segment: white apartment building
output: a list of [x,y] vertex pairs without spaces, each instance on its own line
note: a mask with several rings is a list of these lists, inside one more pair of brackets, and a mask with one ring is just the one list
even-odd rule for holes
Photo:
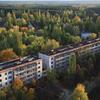
[[[40,79],[42,76],[42,59],[36,59],[34,60],[34,59],[28,62],[22,63],[24,64],[17,65],[14,69],[14,78],[18,77],[23,80],[23,81],[28,82],[32,81],[32,79]],[[18,63],[20,63],[19,61]]]
[[20,78],[21,79],[26,83],[30,82],[31,81],[33,80],[31,79],[35,79],[37,80],[41,78],[42,76],[42,59],[35,57],[28,56],[26,57],[20,58],[18,59],[6,62],[0,63],[0,88],[5,87],[11,84],[16,77]]
[[7,70],[0,71],[0,87],[4,87],[12,83],[13,79],[13,71],[11,69],[7,69]]
[[71,52],[69,53],[68,51],[60,52],[56,53],[53,51],[50,52],[54,52],[54,54],[52,54],[48,55],[43,53],[39,53],[39,59],[40,57],[43,61],[43,66],[47,67],[48,71],[50,68],[50,70],[53,69],[60,70],[58,69],[63,70],[67,69],[68,65],[69,67],[69,60],[70,56],[74,54],[75,53]]
[[88,53],[95,53],[93,54],[100,52],[100,39],[93,39],[95,40],[87,41],[77,44],[69,45],[62,47],[60,47],[60,48],[49,51],[39,53],[39,59],[40,57],[43,61],[43,66],[44,66],[48,69],[61,69],[59,70],[67,68],[69,65],[69,60],[70,56],[74,54],[80,56],[86,55]]

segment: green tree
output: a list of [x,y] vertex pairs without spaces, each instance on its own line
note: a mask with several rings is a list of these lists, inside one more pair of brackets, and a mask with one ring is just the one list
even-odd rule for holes
[[22,18],[24,18],[27,22],[29,19],[28,13],[23,12],[25,13],[22,14]]
[[8,12],[7,15],[7,19],[6,24],[7,28],[11,28],[13,25],[13,20],[12,16],[10,12]]
[[96,28],[97,32],[100,32],[100,16],[98,16],[96,20]]
[[91,32],[95,32],[95,25],[92,18],[90,17],[86,17],[85,21],[84,22],[84,30],[87,31]]
[[70,75],[72,75],[76,73],[76,57],[75,53],[72,53],[69,58],[69,62],[68,73]]
[[75,35],[79,35],[80,33],[80,31],[79,26],[74,26],[73,29],[73,34]]
[[46,48],[49,49],[54,49],[59,47],[59,42],[55,41],[57,40],[51,39],[53,40],[49,39],[48,39],[46,43]]
[[16,23],[16,16],[15,12],[12,13],[13,25],[16,25],[17,21]]
[[57,72],[55,70],[51,70],[47,72],[47,80],[52,83],[56,83],[57,81]]
[[72,42],[75,44],[80,43],[82,41],[80,37],[81,36],[72,36]]
[[11,28],[8,32],[9,36],[8,37],[8,42],[11,48],[12,46],[13,50],[17,53],[16,54],[20,55],[21,54],[20,47],[22,44],[22,33],[18,31],[16,31],[12,29]]

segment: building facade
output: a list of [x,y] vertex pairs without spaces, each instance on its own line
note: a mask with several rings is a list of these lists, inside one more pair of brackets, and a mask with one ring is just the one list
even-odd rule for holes
[[0,69],[1,67],[0,72],[0,88],[5,87],[11,84],[12,84],[12,83],[16,77],[20,78],[22,80],[26,83],[27,83],[33,80],[34,79],[38,80],[39,79],[42,77],[42,59],[31,57],[26,57],[19,59],[10,61],[8,62],[0,63]]
[[82,43],[72,45],[68,45],[57,49],[45,52],[43,52],[39,53],[39,59],[40,57],[43,61],[43,65],[47,67],[47,69],[64,69],[68,67],[70,62],[69,63],[70,57],[70,56],[74,54],[74,55],[78,55],[80,57],[89,53],[94,53],[92,54],[99,53],[100,51],[100,39],[94,39],[94,40],[82,42]]
[[3,87],[4,87],[12,83],[13,79],[13,71],[10,69],[6,70],[4,70],[0,72],[0,88]]
[[13,71],[14,71],[14,78],[18,77],[23,80],[23,81],[28,82],[32,81],[32,79],[40,79],[42,76],[42,59],[37,59],[39,60],[35,60],[33,61],[27,62],[23,64],[16,66]]

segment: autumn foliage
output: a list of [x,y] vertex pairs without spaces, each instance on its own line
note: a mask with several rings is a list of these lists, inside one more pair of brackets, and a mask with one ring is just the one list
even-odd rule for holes
[[22,80],[17,77],[14,81],[13,86],[14,89],[17,90],[21,89],[23,86],[24,85]]
[[88,97],[88,96],[85,90],[85,86],[82,84],[78,84],[75,89],[72,95],[71,100],[89,100]]
[[0,53],[0,61],[9,61],[9,60],[17,58],[17,56],[13,50],[14,49],[5,49],[7,50],[2,50]]

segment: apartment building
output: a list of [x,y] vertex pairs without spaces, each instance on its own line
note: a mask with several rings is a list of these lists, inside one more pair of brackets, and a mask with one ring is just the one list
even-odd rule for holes
[[42,76],[42,59],[36,58],[38,57],[26,56],[28,57],[18,58],[18,59],[6,62],[0,63],[0,88],[5,87],[11,84],[16,77],[20,78],[21,79],[25,82],[27,83],[31,81],[33,80],[31,79],[36,79],[36,80],[41,78]]
[[81,56],[86,55],[88,53],[95,53],[93,54],[100,52],[100,39],[95,39],[91,41],[86,41],[78,44],[63,46],[65,47],[61,47],[57,49],[46,51],[39,53],[39,57],[40,58],[36,57],[30,55],[22,58],[13,59],[13,60],[0,63],[0,88],[10,85],[16,77],[18,77],[23,80],[23,81],[27,83],[31,81],[33,80],[31,79],[35,79],[37,80],[47,75],[47,70],[55,69],[59,70],[60,69],[61,71],[67,69],[67,67],[69,67],[70,62],[70,58],[76,55]]
[[12,65],[13,63],[18,61],[20,59],[18,58],[19,59],[14,59],[10,61],[5,61],[7,62],[0,63],[0,88],[5,87],[9,85],[13,82],[14,78],[13,73],[13,66]]
[[32,79],[40,79],[42,76],[42,59],[39,59],[35,58],[37,59],[33,58],[29,58],[25,59],[20,62],[21,61],[17,62],[18,65],[14,68],[13,72],[14,70],[14,78],[18,77],[23,80],[23,81],[28,82],[32,81]]
[[67,45],[63,47],[61,47],[57,49],[51,50],[44,52],[39,53],[39,59],[40,57],[43,61],[43,66],[47,67],[47,69],[61,69],[59,70],[67,68],[69,65],[70,56],[72,55],[76,55],[81,56],[86,55],[88,53],[95,53],[93,54],[100,52],[100,39],[98,39],[100,38],[89,41],[85,41],[78,44],[68,45]]

